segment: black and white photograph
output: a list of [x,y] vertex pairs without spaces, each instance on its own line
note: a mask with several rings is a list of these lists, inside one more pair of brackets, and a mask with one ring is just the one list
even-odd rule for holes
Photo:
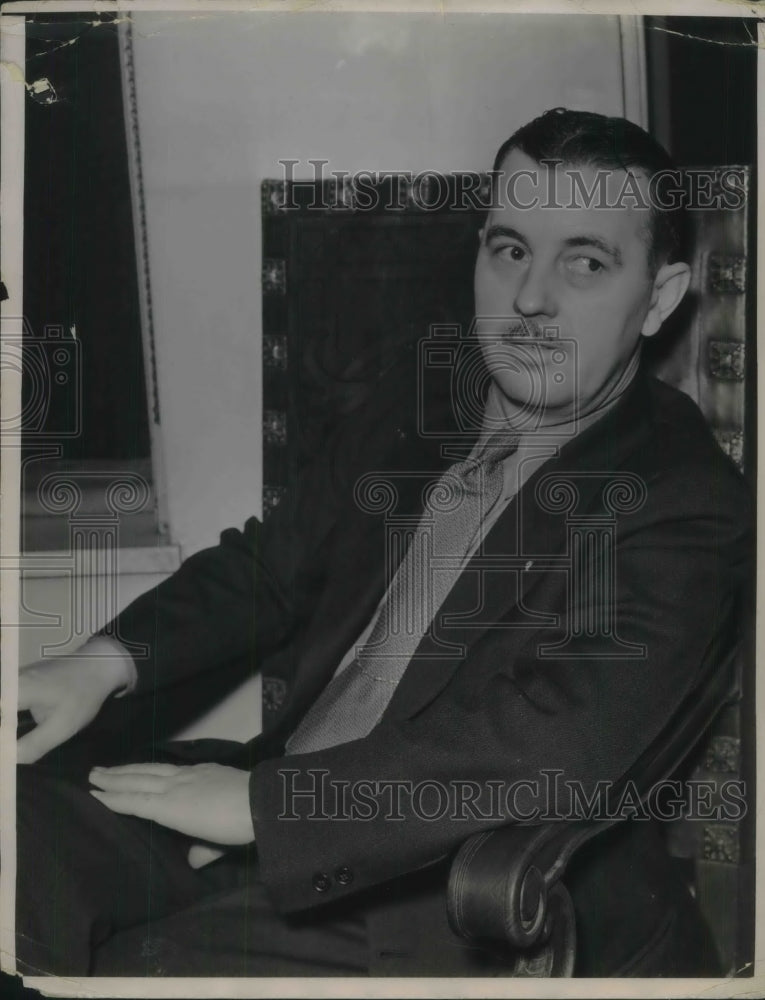
[[765,35],[759,3],[591,4],[288,2],[50,2],[4,2],[0,19],[0,607],[2,651],[0,950],[8,996],[588,996],[754,996],[764,979],[757,948],[757,518],[758,92]]

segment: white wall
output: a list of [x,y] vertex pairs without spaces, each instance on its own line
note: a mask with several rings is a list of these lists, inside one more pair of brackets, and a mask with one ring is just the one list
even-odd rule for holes
[[619,19],[613,16],[330,14],[304,9],[285,12],[199,14],[133,13],[133,39],[146,204],[169,515],[173,538],[185,555],[215,541],[220,530],[260,511],[261,413],[260,369],[261,311],[259,284],[261,260],[259,186],[263,178],[280,176],[279,158],[297,158],[306,166],[296,175],[311,178],[308,158],[328,158],[330,170],[488,170],[496,148],[517,126],[557,104],[621,115],[624,111]]

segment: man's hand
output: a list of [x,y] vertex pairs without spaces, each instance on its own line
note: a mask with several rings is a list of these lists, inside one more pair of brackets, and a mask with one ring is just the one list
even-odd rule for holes
[[17,745],[17,761],[22,764],[33,763],[89,725],[111,693],[131,683],[134,669],[132,660],[122,646],[104,637],[96,637],[75,653],[64,657],[41,661],[21,669],[19,676],[18,710],[29,710],[37,726],[20,738]]
[[249,801],[249,771],[211,763],[186,766],[147,763],[92,769],[88,780],[97,787],[90,793],[114,812],[156,821],[160,824],[201,840],[223,845],[243,845],[255,840]]

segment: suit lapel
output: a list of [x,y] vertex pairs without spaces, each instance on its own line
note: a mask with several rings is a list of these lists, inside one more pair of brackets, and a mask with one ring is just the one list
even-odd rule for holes
[[647,383],[640,372],[619,402],[605,416],[560,449],[531,476],[489,532],[481,549],[473,556],[442,605],[436,621],[422,641],[384,714],[404,719],[419,710],[441,691],[459,665],[469,656],[471,646],[500,621],[519,635],[527,634],[523,626],[532,627],[554,623],[549,616],[538,616],[524,605],[524,599],[549,561],[566,554],[568,516],[595,510],[603,501],[603,489],[648,432]]

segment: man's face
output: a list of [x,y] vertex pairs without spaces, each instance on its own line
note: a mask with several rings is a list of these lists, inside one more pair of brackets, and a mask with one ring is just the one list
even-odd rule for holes
[[[570,172],[577,169],[588,192],[596,181],[597,168],[560,165],[551,179],[548,169],[518,150],[512,150],[503,164],[497,191],[497,207],[489,213],[481,238],[474,283],[478,339],[507,415],[538,407],[542,423],[551,424],[594,410],[636,360],[641,333],[652,303],[655,281],[649,268],[648,247],[649,210],[634,198],[621,198],[620,207],[604,207],[597,197],[590,207],[571,182]],[[607,204],[617,202],[628,176],[622,171],[611,171],[606,181]],[[555,180],[558,195],[552,208],[546,205],[549,181]],[[508,193],[508,177],[517,178]],[[645,200],[644,178],[639,178]]]

